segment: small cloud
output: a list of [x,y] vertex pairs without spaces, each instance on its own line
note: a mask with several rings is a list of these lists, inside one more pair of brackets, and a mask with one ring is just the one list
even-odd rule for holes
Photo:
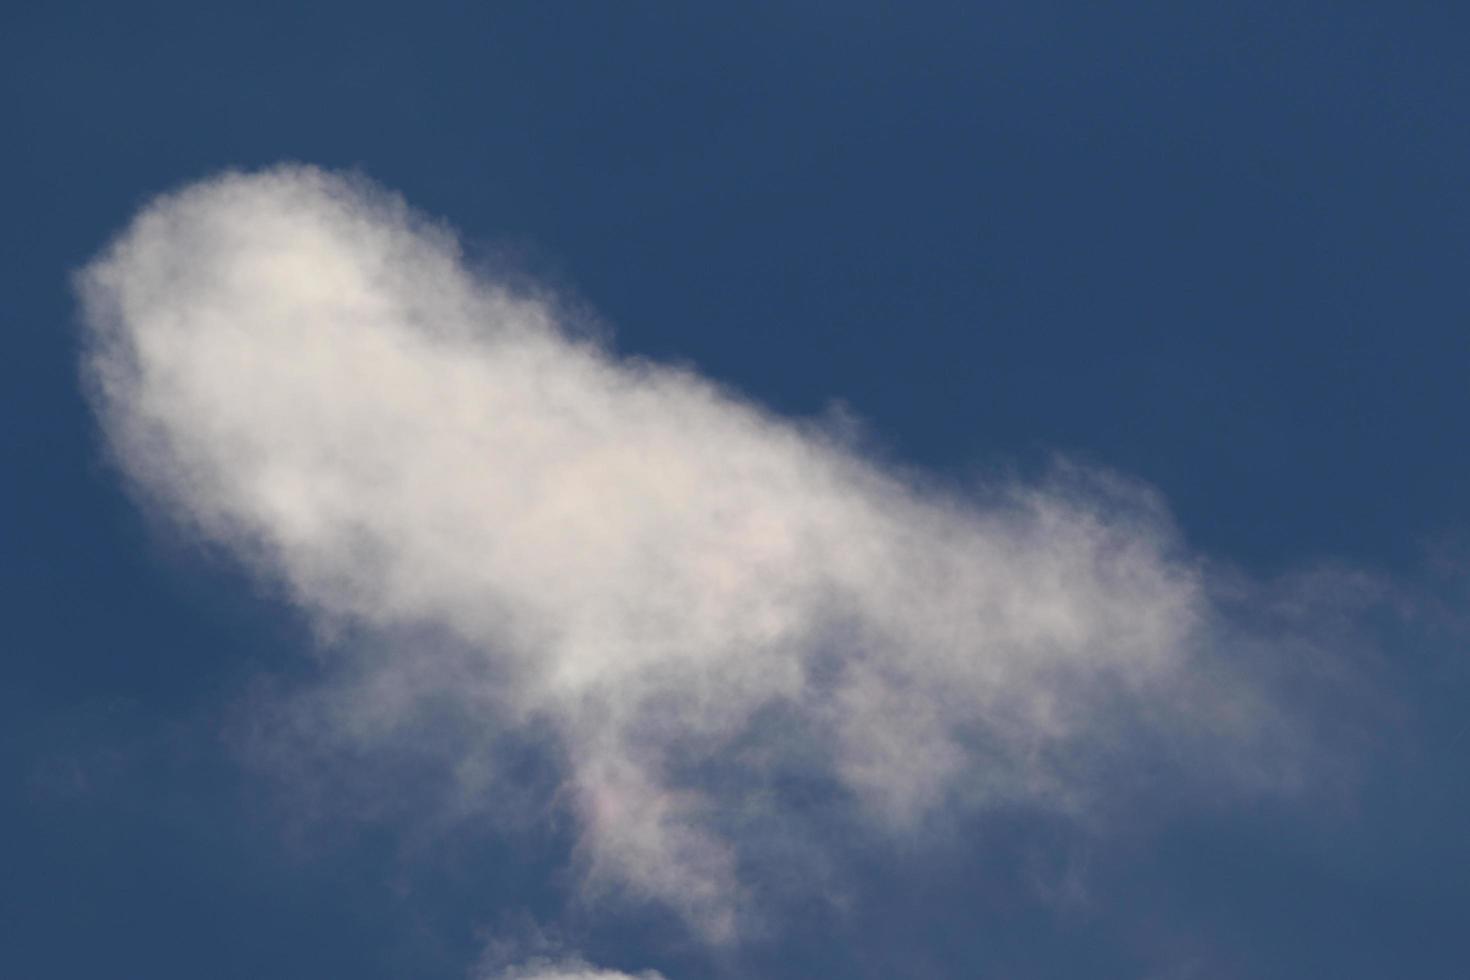
[[582,960],[574,958],[560,961],[537,960],[496,974],[483,980],[664,980],[663,975],[653,971],[645,971],[634,974],[594,967]]

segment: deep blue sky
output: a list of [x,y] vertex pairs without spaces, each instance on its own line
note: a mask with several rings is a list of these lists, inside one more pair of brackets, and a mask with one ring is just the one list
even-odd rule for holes
[[[1055,450],[1113,467],[1158,486],[1194,548],[1263,577],[1326,560],[1386,576],[1441,608],[1411,624],[1374,622],[1384,728],[1358,731],[1367,774],[1322,814],[1265,810],[1181,820],[1083,861],[1094,869],[1085,910],[1008,897],[1033,860],[1068,862],[1087,846],[1060,829],[991,827],[970,858],[875,858],[873,895],[844,922],[824,912],[737,964],[753,976],[1196,976],[1452,977],[1470,957],[1470,852],[1462,838],[1470,786],[1463,620],[1470,490],[1470,8],[1448,3],[983,3],[181,4],[10,4],[0,16],[5,354],[0,360],[0,584],[6,628],[0,667],[0,974],[17,977],[458,977],[485,924],[554,908],[543,874],[559,857],[469,840],[408,871],[391,827],[333,834],[330,846],[285,832],[267,788],[207,733],[260,669],[302,670],[303,629],[228,569],[201,565],[151,531],[108,472],[76,381],[75,311],[68,279],[152,194],[219,170],[293,160],[358,169],[460,229],[483,262],[508,263],[574,294],[613,328],[621,351],[683,360],[785,412],[807,415],[844,401],[890,457],[958,476],[995,465],[1033,469]],[[708,965],[652,914],[585,923],[583,941],[610,964],[694,976]]]

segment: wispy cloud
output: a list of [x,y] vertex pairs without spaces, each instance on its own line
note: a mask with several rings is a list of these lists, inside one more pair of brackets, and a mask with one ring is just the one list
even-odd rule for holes
[[[1290,752],[1254,753],[1272,727],[1268,708],[1218,652],[1217,609],[1154,496],[1118,477],[1062,467],[1044,482],[951,490],[870,461],[823,424],[781,418],[690,370],[623,356],[567,327],[552,300],[521,294],[467,270],[453,235],[375,187],[308,167],[213,178],[156,201],[78,278],[90,337],[85,365],[95,404],[119,466],[143,498],[183,530],[229,550],[324,626],[366,638],[351,684],[315,722],[321,734],[392,739],[425,704],[466,720],[451,760],[466,796],[489,799],[495,740],[509,733],[544,732],[557,760],[560,797],[575,817],[585,883],[667,903],[711,941],[731,940],[749,922],[767,847],[811,805],[880,833],[914,833],[937,813],[1016,804],[1083,813],[1143,746],[1168,745],[1158,757],[1231,758],[1230,778],[1266,774]],[[534,976],[618,977],[575,965]]]
[[536,961],[496,974],[493,980],[663,980],[662,974],[650,971],[630,974],[619,971],[598,969],[579,959],[558,961]]

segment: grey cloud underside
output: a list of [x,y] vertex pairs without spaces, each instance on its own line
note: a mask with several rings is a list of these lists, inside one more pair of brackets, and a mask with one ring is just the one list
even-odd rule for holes
[[[622,357],[565,329],[554,306],[468,272],[453,236],[369,185],[305,167],[215,178],[154,201],[78,279],[90,338],[85,370],[116,461],[137,490],[186,532],[224,546],[320,622],[386,638],[427,627],[494,668],[481,690],[460,671],[414,695],[498,707],[486,731],[540,726],[554,734],[585,883],[668,904],[710,941],[734,939],[750,916],[754,838],[738,814],[779,821],[790,806],[770,787],[793,773],[825,784],[854,818],[879,831],[912,832],[936,811],[1013,804],[1082,811],[1102,790],[1097,773],[1136,736],[1238,745],[1264,727],[1262,702],[1216,667],[1204,672],[1214,616],[1201,576],[1146,493],[1097,475],[966,495],[938,490],[872,463],[821,426],[782,419],[686,370]],[[431,679],[442,644],[405,644],[363,667],[384,688],[407,663]],[[322,723],[372,727],[373,704]]]

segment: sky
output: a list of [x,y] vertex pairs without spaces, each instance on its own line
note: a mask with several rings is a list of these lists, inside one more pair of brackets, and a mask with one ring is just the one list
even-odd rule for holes
[[9,4],[0,15],[4,316],[0,504],[0,965],[5,975],[460,980],[1459,977],[1470,951],[1470,764],[1470,290],[1470,67],[1461,53],[1470,15],[1451,4],[999,2],[960,4]]

